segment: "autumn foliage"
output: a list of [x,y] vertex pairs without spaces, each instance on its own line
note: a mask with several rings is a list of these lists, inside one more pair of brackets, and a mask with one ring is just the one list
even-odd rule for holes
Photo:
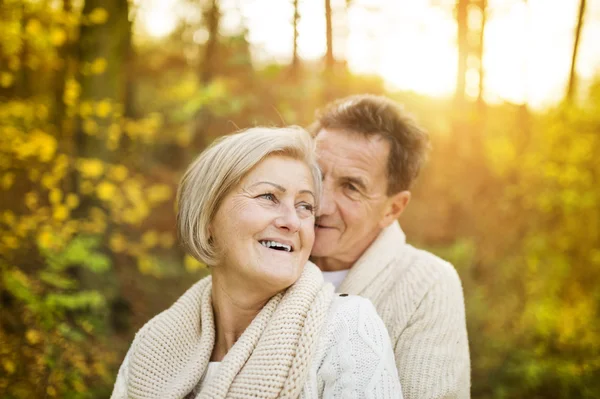
[[[0,0],[0,357],[0,398],[77,398],[108,397],[118,368],[135,331],[148,319],[166,307],[205,272],[205,267],[184,255],[176,243],[174,195],[179,177],[189,162],[215,137],[250,125],[310,124],[314,110],[333,98],[355,93],[384,93],[403,103],[431,132],[434,152],[414,191],[413,199],[401,222],[409,241],[454,262],[464,284],[472,363],[473,398],[593,398],[600,394],[600,180],[600,85],[594,86],[579,104],[561,105],[542,112],[532,112],[526,105],[469,103],[457,104],[406,93],[386,93],[380,78],[353,75],[340,60],[300,62],[288,65],[254,65],[246,36],[210,36],[205,44],[194,43],[191,33],[200,26],[183,26],[159,42],[133,34],[134,6],[125,0],[62,2]],[[201,28],[219,2],[206,2]]]

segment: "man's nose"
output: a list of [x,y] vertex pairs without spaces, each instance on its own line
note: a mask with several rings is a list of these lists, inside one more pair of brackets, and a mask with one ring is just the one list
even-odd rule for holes
[[325,215],[332,215],[335,211],[334,195],[334,191],[330,184],[323,184],[323,186],[320,204],[317,214],[317,217]]
[[281,208],[281,214],[276,218],[275,223],[278,228],[289,230],[291,232],[295,233],[300,229],[301,221],[298,215],[294,205],[288,206],[282,204]]

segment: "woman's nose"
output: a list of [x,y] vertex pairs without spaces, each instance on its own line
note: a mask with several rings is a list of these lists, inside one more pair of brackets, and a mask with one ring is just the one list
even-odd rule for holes
[[275,222],[277,227],[280,228],[289,230],[291,232],[297,232],[300,228],[301,222],[299,217],[296,211],[295,206],[286,206],[282,205],[280,209],[281,209],[281,214],[276,218]]

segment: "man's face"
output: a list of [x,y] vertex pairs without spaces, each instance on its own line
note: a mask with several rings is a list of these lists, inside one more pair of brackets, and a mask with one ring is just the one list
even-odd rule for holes
[[371,244],[385,225],[391,222],[385,217],[389,210],[389,198],[387,194],[387,163],[390,149],[389,143],[381,137],[376,135],[368,137],[339,130],[322,129],[316,137],[318,160],[323,176],[323,195],[315,227],[315,242],[312,252],[313,260],[324,270],[335,270],[351,266]]

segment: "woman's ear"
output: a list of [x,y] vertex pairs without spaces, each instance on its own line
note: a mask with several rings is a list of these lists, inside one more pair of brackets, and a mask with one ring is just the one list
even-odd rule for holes
[[385,207],[385,211],[383,216],[380,222],[380,227],[384,228],[388,226],[400,217],[403,212],[410,201],[411,197],[411,192],[407,190],[395,194],[391,196],[387,199],[387,203]]

